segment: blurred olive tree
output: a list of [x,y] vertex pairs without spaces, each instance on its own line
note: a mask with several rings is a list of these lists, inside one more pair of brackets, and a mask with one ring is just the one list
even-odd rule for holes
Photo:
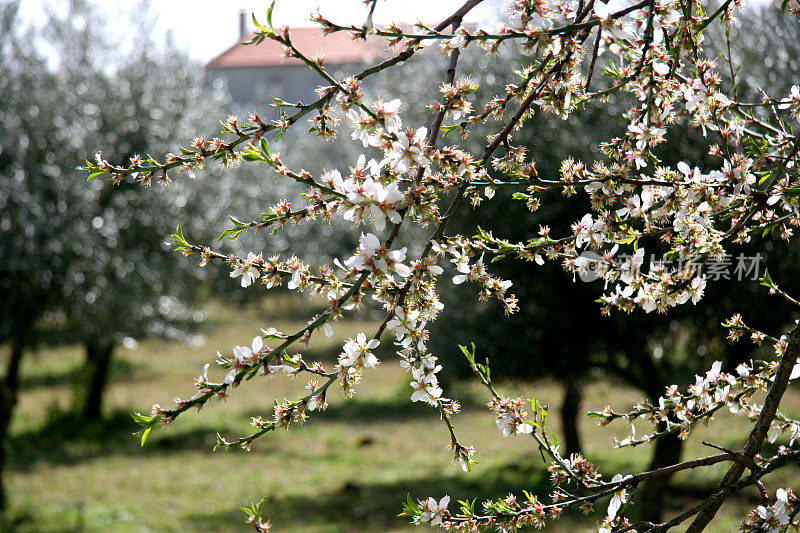
[[[142,1],[126,10],[124,32],[109,32],[108,7],[83,0],[48,3],[43,33],[25,25],[19,14],[19,0],[0,5],[0,191],[0,342],[11,346],[0,384],[0,442],[5,441],[17,397],[20,365],[24,352],[42,344],[82,343],[86,350],[86,364],[76,385],[76,410],[89,419],[100,417],[113,351],[120,342],[157,336],[190,340],[192,327],[204,317],[197,305],[210,295],[238,302],[245,294],[216,264],[201,269],[163,244],[174,228],[175,213],[193,222],[183,230],[193,238],[211,243],[230,225],[230,212],[258,216],[283,199],[298,200],[296,189],[265,168],[243,167],[223,177],[219,166],[199,173],[192,187],[177,183],[145,195],[128,182],[112,188],[98,179],[90,182],[74,169],[98,147],[110,147],[102,156],[119,161],[150,153],[167,153],[194,135],[210,139],[220,132],[219,115],[253,112],[232,105],[224,85],[207,85],[202,66],[176,47],[169,37],[156,38],[148,2]],[[265,255],[287,251],[307,252],[322,262],[355,244],[342,240],[333,226],[287,228],[270,240]],[[291,162],[304,154],[303,136],[290,134],[277,146]],[[234,241],[222,240],[219,249],[234,252],[265,245],[252,234]],[[327,160],[347,161],[340,144],[327,146]],[[0,503],[5,500],[0,484]]]
[[[114,159],[129,159],[147,150],[168,151],[181,140],[198,131],[219,131],[206,117],[218,115],[225,100],[224,92],[204,90],[203,68],[175,47],[169,39],[155,39],[146,3],[133,7],[125,34],[114,34],[96,6],[83,0],[70,0],[65,9],[48,11],[43,33],[25,26],[19,15],[19,1],[0,5],[0,178],[0,341],[11,347],[0,389],[0,443],[5,440],[17,398],[20,365],[24,352],[42,343],[79,342],[86,347],[87,362],[78,385],[78,409],[88,418],[99,418],[113,347],[126,338],[185,335],[186,325],[201,318],[190,307],[197,294],[196,274],[188,274],[180,255],[169,252],[163,242],[173,227],[172,217],[178,209],[187,210],[204,231],[219,230],[225,209],[218,204],[220,193],[209,186],[167,188],[161,194],[141,195],[128,183],[115,188],[101,182],[90,183],[75,169],[95,146],[114,146]],[[6,500],[0,489],[0,504]]]

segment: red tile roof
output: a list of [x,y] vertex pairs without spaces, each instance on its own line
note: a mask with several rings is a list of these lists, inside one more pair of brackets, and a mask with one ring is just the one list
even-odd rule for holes
[[[338,32],[323,37],[319,28],[292,28],[290,32],[292,42],[303,53],[309,57],[324,55],[326,64],[336,64],[357,63],[376,59],[381,53],[380,47],[372,43],[376,41],[353,40],[347,32]],[[282,46],[274,41],[267,39],[257,45],[244,45],[237,43],[208,63],[206,68],[225,68],[293,65],[303,65],[302,61],[296,58],[283,59]]]

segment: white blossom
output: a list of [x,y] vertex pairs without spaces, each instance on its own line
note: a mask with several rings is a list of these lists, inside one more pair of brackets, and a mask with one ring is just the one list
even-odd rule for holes
[[260,277],[260,273],[257,267],[255,267],[253,263],[258,260],[261,260],[261,256],[256,256],[254,253],[250,252],[246,261],[237,260],[236,265],[230,275],[231,278],[241,276],[241,287],[245,288],[251,285],[254,281]]
[[446,495],[437,502],[433,497],[429,497],[428,500],[423,503],[422,509],[423,511],[420,517],[420,522],[430,522],[431,525],[437,525],[441,523],[443,519],[443,513],[446,512],[451,497]]

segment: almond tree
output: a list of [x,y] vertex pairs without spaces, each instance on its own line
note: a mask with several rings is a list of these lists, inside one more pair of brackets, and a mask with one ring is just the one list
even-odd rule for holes
[[[198,138],[176,156],[117,164],[100,157],[85,166],[90,175],[146,184],[219,161],[226,168],[245,162],[271,169],[282,180],[292,180],[306,190],[304,205],[277,204],[257,220],[235,223],[227,235],[340,217],[355,224],[360,244],[349,256],[312,269],[308,260],[296,256],[228,255],[187,239],[182,229],[172,236],[176,249],[205,263],[220,261],[243,286],[286,287],[327,301],[329,306],[296,332],[283,333],[266,325],[252,340],[216,357],[225,377],[209,376],[208,364],[196,381],[197,392],[167,408],[155,405],[150,414],[136,414],[144,442],[152,430],[268,374],[308,375],[307,389],[294,400],[276,401],[273,412],[253,419],[254,432],[237,438],[218,437],[217,447],[250,449],[255,440],[277,429],[292,429],[325,408],[330,387],[337,382],[347,398],[355,395],[362,377],[380,362],[373,352],[385,331],[392,336],[401,364],[411,377],[411,401],[427,403],[440,414],[455,462],[468,470],[475,462],[475,448],[457,438],[459,402],[447,394],[437,379],[441,366],[428,348],[428,323],[447,315],[436,290],[447,262],[456,268],[451,282],[475,284],[478,299],[491,301],[510,314],[518,311],[511,281],[496,276],[490,263],[494,258],[561,263],[569,277],[592,272],[606,283],[598,293],[599,313],[668,313],[680,306],[702,308],[714,263],[746,242],[756,247],[767,234],[790,240],[798,221],[798,140],[792,129],[800,114],[800,87],[750,100],[740,96],[724,73],[737,67],[704,56],[709,26],[733,27],[740,6],[731,0],[716,4],[655,0],[614,7],[594,0],[574,2],[511,1],[511,21],[492,29],[463,27],[462,20],[482,0],[469,0],[437,26],[377,27],[370,20],[377,1],[367,2],[370,15],[364,25],[341,25],[317,13],[311,18],[328,32],[345,31],[358,38],[390,39],[394,55],[352,77],[332,78],[321,59],[305,57],[294,45],[290,30],[273,26],[270,8],[251,44],[271,38],[326,79],[316,102],[285,107],[281,118],[269,123],[254,111],[245,122],[230,116],[223,135],[208,141]],[[716,361],[687,388],[666,383],[657,401],[643,400],[624,413],[606,407],[594,413],[603,424],[640,421],[652,429],[628,435],[618,446],[635,446],[675,435],[685,439],[723,408],[754,421],[737,451],[710,444],[718,452],[631,475],[604,476],[582,455],[563,456],[547,427],[547,407],[537,400],[502,396],[493,385],[489,368],[472,347],[461,350],[487,393],[488,406],[503,437],[526,436],[548,458],[553,491],[549,499],[526,492],[480,503],[464,501],[452,506],[448,494],[407,500],[403,514],[416,523],[457,531],[543,526],[570,508],[603,509],[599,531],[665,531],[691,520],[687,532],[703,531],[729,496],[754,486],[761,492],[761,504],[742,520],[742,531],[786,530],[800,511],[800,503],[790,488],[766,489],[771,474],[799,459],[800,422],[778,408],[790,381],[800,377],[800,327],[763,332],[737,313],[724,322],[731,341],[744,337],[771,350],[726,372]],[[620,135],[608,134],[595,161],[566,157],[556,172],[538,172],[535,154],[518,144],[513,133],[535,113],[550,113],[568,120],[591,102],[601,103],[612,93],[629,93],[634,103],[618,116],[626,124]],[[546,205],[553,194],[584,195],[590,208],[571,215],[571,228],[530,227],[527,238],[511,240],[487,231],[473,237],[452,233],[450,223],[466,199],[476,206],[494,201],[497,188],[512,190],[533,212]],[[428,104],[433,116],[428,126],[406,124],[401,100],[365,98],[361,81],[406,60],[428,44],[444,51],[439,98]],[[317,175],[289,167],[268,142],[305,118],[322,141],[335,135],[340,119],[348,123],[365,152],[346,169],[330,169]],[[666,520],[655,517],[631,521],[629,507],[641,482],[722,463],[730,467],[711,495]],[[520,47],[528,58],[499,95],[472,102],[476,81],[459,72],[460,50],[476,46],[493,55],[501,47]],[[305,360],[299,345],[332,326],[349,311],[375,301],[386,314],[381,325],[346,342],[335,366]],[[665,162],[664,137],[675,124],[688,124],[712,139],[709,154],[717,164],[700,169],[697,161]],[[468,136],[475,124],[488,121],[496,126],[480,151],[467,150],[453,135]],[[766,272],[755,285],[796,307],[799,303]],[[262,503],[248,508],[248,522],[261,532],[270,528],[261,517]],[[407,226],[427,228],[428,234],[417,244]],[[763,446],[768,437],[786,442],[775,452]],[[585,334],[579,321],[571,334]],[[652,250],[661,259],[644,262]]]

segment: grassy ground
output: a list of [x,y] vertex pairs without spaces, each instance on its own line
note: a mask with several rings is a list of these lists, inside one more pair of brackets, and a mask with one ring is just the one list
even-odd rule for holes
[[[252,451],[211,451],[217,431],[229,437],[247,433],[250,416],[270,415],[273,399],[301,396],[305,381],[279,378],[249,382],[233,392],[225,404],[208,405],[201,414],[188,413],[169,428],[154,433],[145,448],[139,448],[127,410],[132,407],[146,412],[154,401],[168,406],[176,395],[187,397],[193,393],[192,381],[218,349],[229,351],[235,344],[246,344],[260,327],[271,325],[291,333],[305,322],[290,313],[296,302],[274,298],[267,303],[236,309],[221,307],[214,309],[204,345],[195,349],[180,343],[144,342],[135,350],[120,349],[116,354],[113,381],[107,397],[105,422],[86,426],[67,414],[71,395],[69,381],[77,375],[83,357],[78,347],[44,350],[24,362],[21,400],[13,426],[8,484],[13,507],[0,529],[36,532],[79,531],[244,531],[243,514],[236,509],[252,498],[270,495],[266,509],[277,532],[411,531],[404,519],[396,518],[407,493],[419,496],[450,494],[455,498],[499,496],[529,488],[546,495],[548,488],[540,457],[528,438],[501,439],[483,405],[485,393],[473,384],[462,384],[447,392],[464,401],[465,411],[454,420],[461,441],[477,446],[479,465],[469,474],[450,464],[446,430],[432,409],[410,404],[408,379],[388,354],[380,367],[366,374],[356,399],[345,402],[335,390],[329,396],[331,407],[299,430],[271,434],[254,443]],[[646,466],[651,450],[643,448],[610,451],[609,444],[621,428],[598,429],[589,418],[582,422],[586,453],[608,472],[632,472]],[[699,442],[704,439],[734,448],[740,445],[746,422],[726,416],[692,440],[687,453],[697,456],[708,453]],[[626,407],[640,394],[615,382],[601,381],[589,387],[585,408]],[[330,360],[346,337],[375,327],[367,317],[338,324],[333,339],[316,339],[306,360]],[[677,476],[678,494],[666,496],[675,509],[689,504],[690,494],[713,486],[724,466]],[[500,388],[534,394],[555,406],[560,400],[560,389],[550,382],[505,384]],[[755,493],[726,506],[713,531],[735,531],[736,517],[756,503]],[[555,531],[592,531],[600,517],[569,516],[554,524]],[[796,415],[800,412],[800,394],[793,384],[787,408]],[[787,480],[798,475],[796,467],[782,476]]]

